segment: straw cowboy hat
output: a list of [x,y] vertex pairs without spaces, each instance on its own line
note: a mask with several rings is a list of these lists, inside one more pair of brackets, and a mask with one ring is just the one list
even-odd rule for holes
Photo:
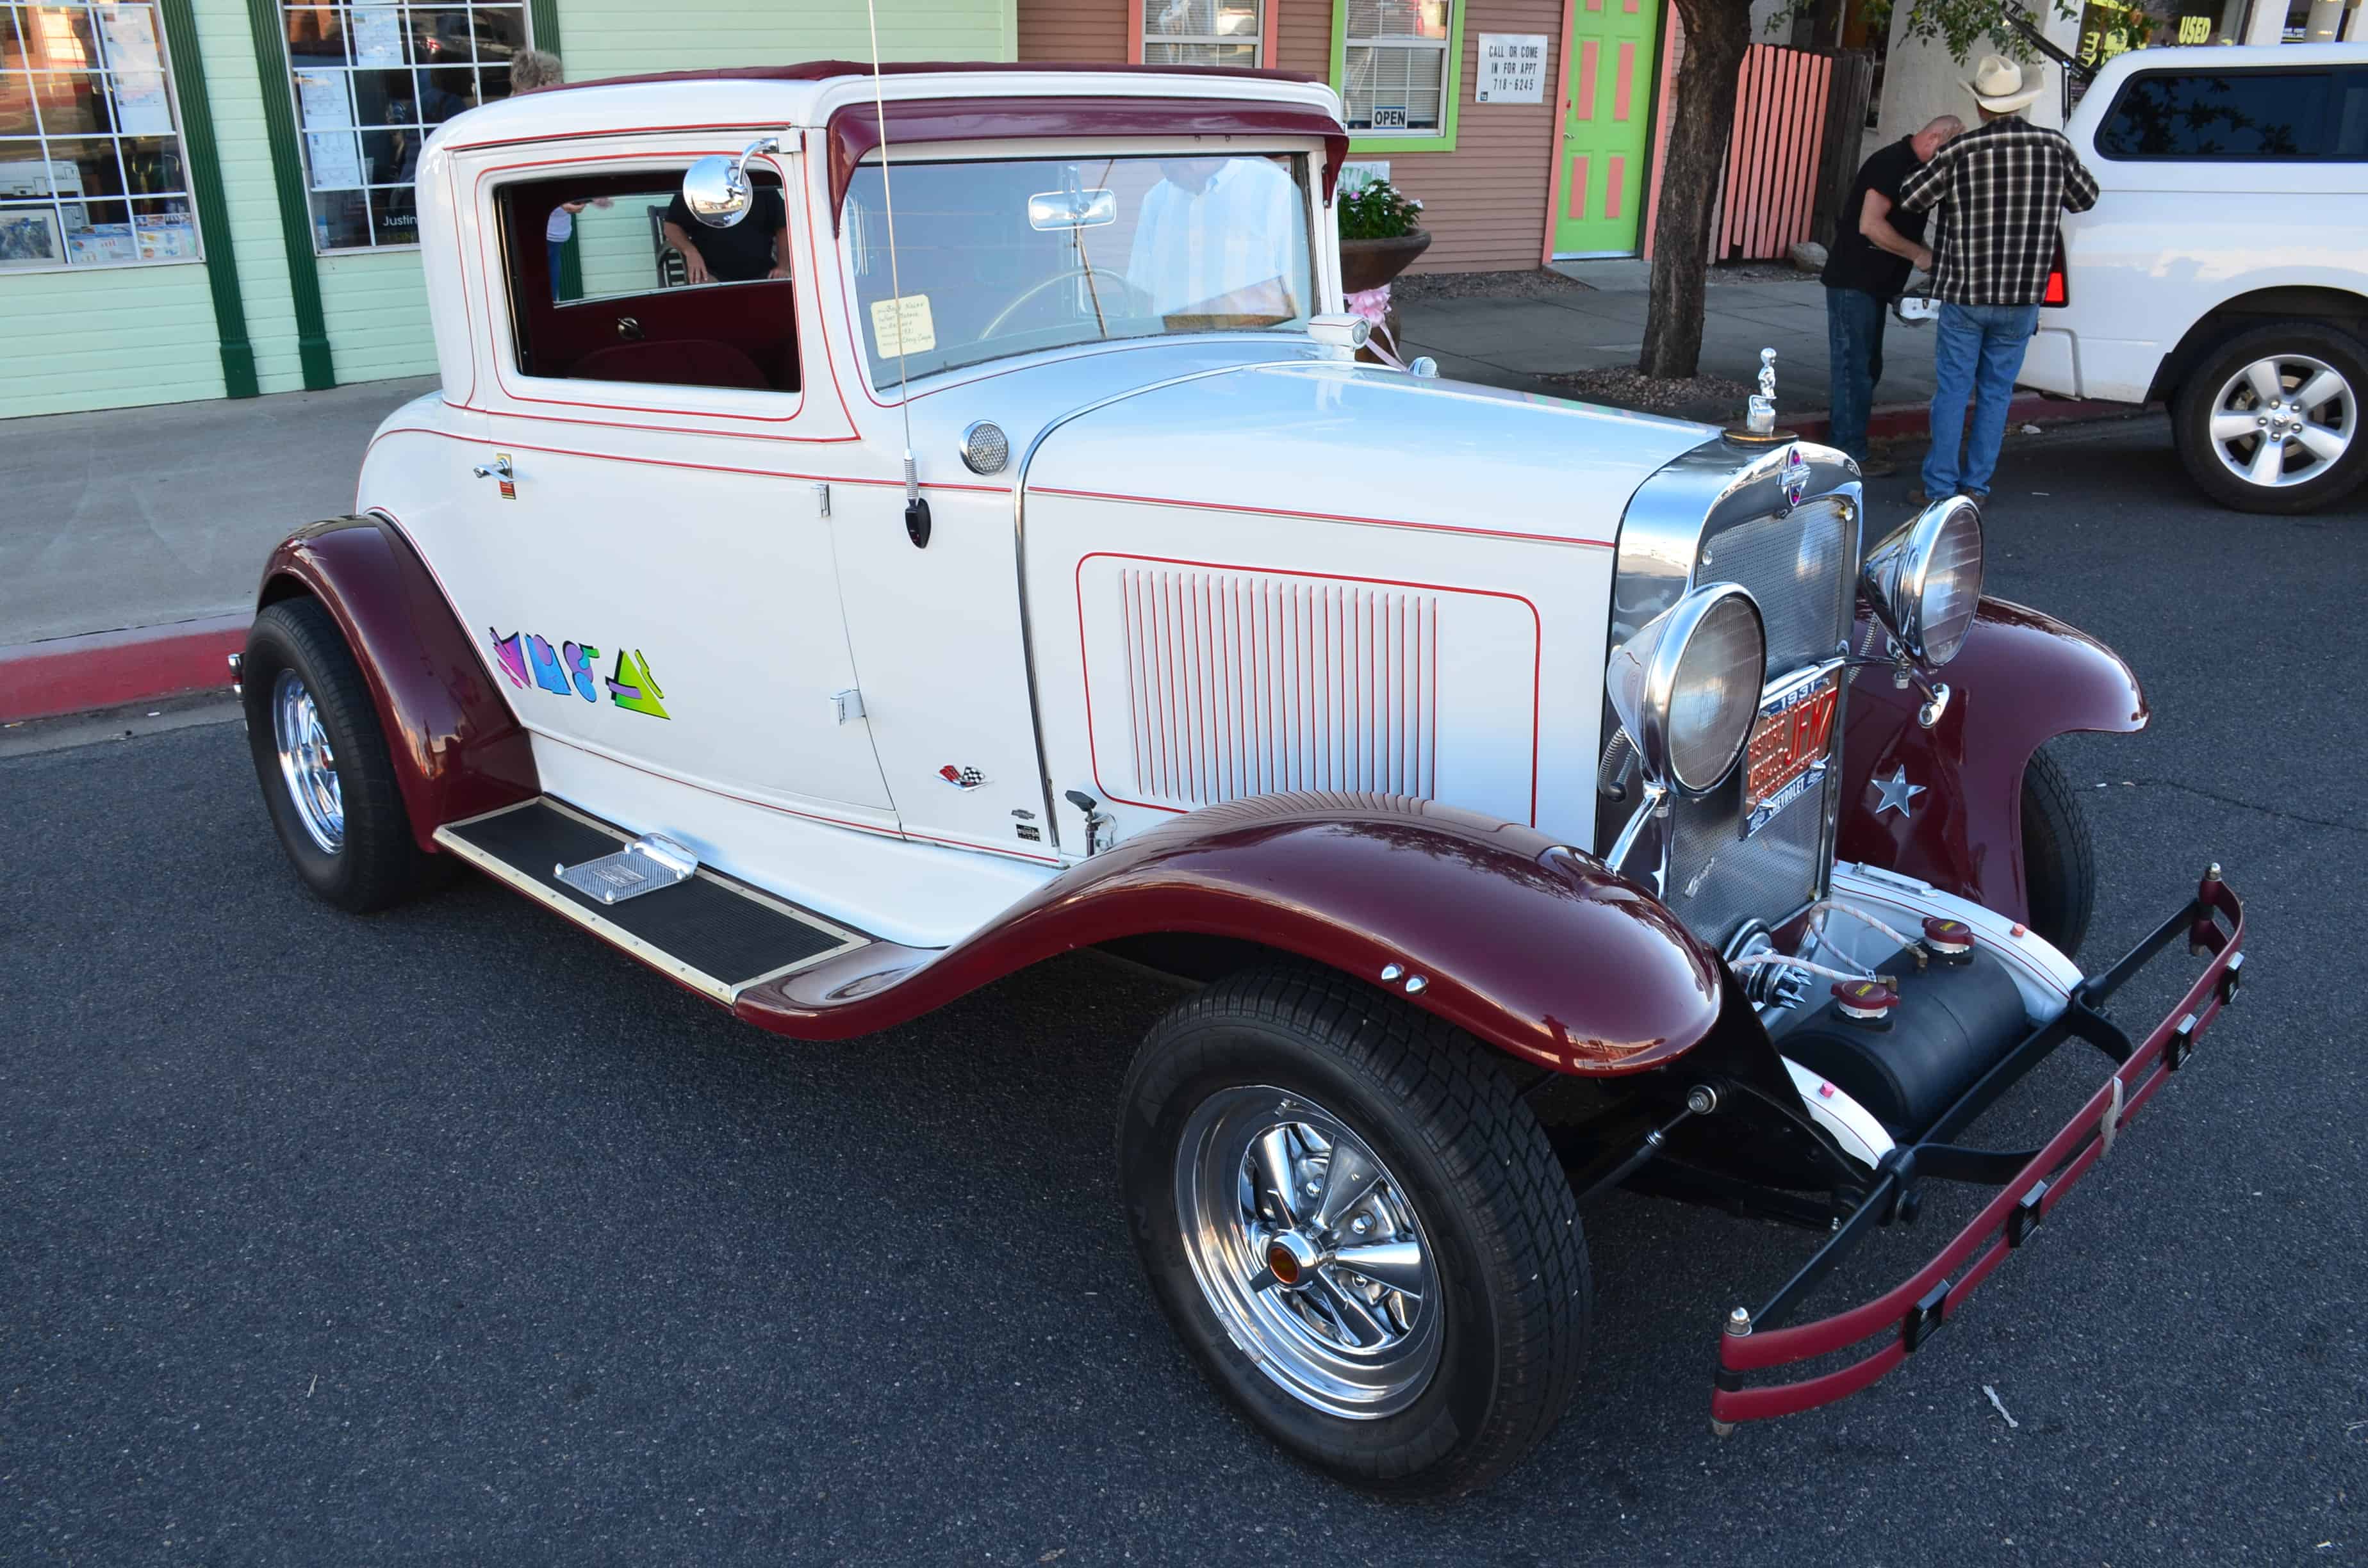
[[1983,109],[1998,114],[2013,113],[2029,106],[2044,91],[2036,67],[2030,74],[2032,85],[2025,87],[2025,71],[2014,62],[1996,53],[1985,56],[1976,65],[1973,79],[1966,85]]

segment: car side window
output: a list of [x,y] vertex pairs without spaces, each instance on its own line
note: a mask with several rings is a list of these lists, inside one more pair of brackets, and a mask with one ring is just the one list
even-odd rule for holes
[[2316,71],[2225,71],[2146,72],[2131,78],[2096,133],[2096,149],[2106,158],[2270,161],[2362,157],[2368,74]]
[[680,170],[521,181],[496,192],[518,363],[525,374],[543,378],[791,392],[802,386],[784,192],[770,171],[750,170],[753,201],[742,222],[722,231],[697,223],[679,202]]

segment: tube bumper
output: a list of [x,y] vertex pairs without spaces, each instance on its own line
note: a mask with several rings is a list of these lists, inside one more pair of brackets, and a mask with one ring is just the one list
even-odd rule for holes
[[[2169,1075],[2183,1066],[2203,1033],[2239,989],[2243,935],[2242,904],[2214,868],[2206,872],[2194,901],[2167,920],[2111,969],[2078,987],[2063,1013],[2025,1039],[1949,1108],[1922,1140],[1886,1155],[1865,1199],[1825,1245],[1755,1314],[1731,1314],[1722,1342],[1712,1404],[1713,1430],[1725,1437],[1740,1422],[1789,1415],[1833,1403],[1866,1387],[1897,1367],[1944,1325],[1969,1294],[2047,1218],[2074,1184],[2112,1150],[2115,1137]],[[1778,1326],[1806,1293],[1881,1224],[1912,1221],[1920,1200],[1919,1183],[1932,1179],[1974,1182],[2000,1188],[1975,1218],[1910,1278],[1872,1301],[1815,1322]],[[2116,1069],[2063,1129],[2036,1151],[1993,1151],[1956,1146],[1951,1140],[2057,1047],[2078,1037],[2116,1060]],[[2202,976],[2143,1041],[2136,1044],[2096,1009],[2184,931],[2192,952],[2211,955]],[[1795,1381],[1746,1387],[1745,1374],[1788,1368],[1880,1341],[1878,1347],[1848,1366]]]

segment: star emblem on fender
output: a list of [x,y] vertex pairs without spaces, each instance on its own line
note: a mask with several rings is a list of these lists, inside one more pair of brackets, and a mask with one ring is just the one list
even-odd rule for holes
[[1914,797],[1926,791],[1926,787],[1907,783],[1904,765],[1900,765],[1890,779],[1872,778],[1871,785],[1878,791],[1880,798],[1874,813],[1878,818],[1884,811],[1896,809],[1904,819],[1911,816],[1911,806]]

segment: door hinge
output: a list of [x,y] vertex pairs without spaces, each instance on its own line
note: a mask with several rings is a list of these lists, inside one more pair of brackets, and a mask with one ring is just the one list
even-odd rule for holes
[[828,519],[831,516],[831,506],[830,487],[827,483],[815,483],[812,487],[817,502],[817,514],[820,518]]
[[837,722],[843,725],[853,720],[866,717],[864,703],[860,689],[850,688],[832,694],[831,701]]

